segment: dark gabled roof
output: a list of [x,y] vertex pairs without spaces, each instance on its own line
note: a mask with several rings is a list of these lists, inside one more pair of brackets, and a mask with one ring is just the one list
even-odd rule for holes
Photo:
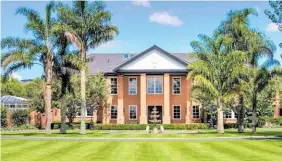
[[[96,53],[87,55],[88,58],[92,57],[92,61],[88,63],[89,74],[91,75],[95,75],[99,72],[102,72],[106,74],[112,74],[116,73],[115,70],[116,68],[124,65],[128,63],[141,56],[142,54],[155,49],[161,52],[166,54],[170,57],[182,63],[187,64],[192,63],[195,59],[196,58],[188,57],[188,53],[169,53],[160,48],[155,45],[150,48],[146,50],[141,53],[111,53],[112,54],[106,53],[108,54]],[[126,59],[122,58],[124,54],[127,54],[134,55],[133,57]]]

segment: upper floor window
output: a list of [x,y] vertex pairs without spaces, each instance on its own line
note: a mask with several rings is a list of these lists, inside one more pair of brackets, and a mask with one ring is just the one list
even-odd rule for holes
[[112,120],[116,120],[117,118],[117,106],[111,106],[110,117]]
[[111,86],[110,84],[111,88],[111,94],[117,94],[117,78],[111,78]]
[[147,84],[147,90],[149,94],[162,94],[163,92],[163,78],[159,76],[154,76],[156,77],[148,77]]
[[128,59],[129,58],[129,54],[123,54],[123,59]]
[[137,78],[129,78],[129,94],[132,95],[136,95],[137,93]]
[[193,106],[192,110],[193,118],[200,118],[200,113],[199,106]]
[[180,94],[181,92],[181,78],[173,78],[173,94]]
[[129,119],[132,120],[136,120],[137,118],[137,106],[135,105],[130,105],[129,108]]
[[180,106],[174,106],[173,111],[173,118],[176,119],[181,119],[181,117]]

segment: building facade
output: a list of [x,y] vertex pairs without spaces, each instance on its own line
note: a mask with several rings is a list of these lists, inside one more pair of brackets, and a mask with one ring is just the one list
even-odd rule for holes
[[[159,115],[158,119],[159,123],[165,124],[176,123],[190,123],[207,122],[208,117],[198,103],[191,101],[191,89],[193,82],[186,77],[189,71],[187,67],[189,63],[193,61],[193,59],[188,57],[187,54],[181,53],[169,53],[156,46],[150,48],[139,54],[95,54],[87,56],[93,60],[88,64],[89,72],[92,76],[99,72],[103,72],[107,79],[107,84],[109,88],[108,106],[102,109],[105,110],[95,112],[95,121],[99,122],[108,123],[127,124],[131,123],[146,124],[151,123],[151,113],[154,109],[155,106]],[[236,122],[235,116],[232,111],[230,115],[226,115],[225,122]]]

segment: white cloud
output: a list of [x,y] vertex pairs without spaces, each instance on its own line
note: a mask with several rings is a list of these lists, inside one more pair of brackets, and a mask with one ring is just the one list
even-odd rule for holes
[[113,41],[115,40],[104,43],[97,47],[100,48],[108,48],[115,47],[119,45],[119,42],[117,41]]
[[134,0],[132,3],[133,5],[138,6],[142,6],[148,8],[152,7],[151,6],[150,2],[147,0]]
[[18,80],[22,80],[22,76],[20,76],[17,72],[13,72],[10,76],[11,77]]
[[254,7],[258,14],[260,13],[260,8],[256,6]]
[[275,32],[279,31],[278,26],[277,24],[273,23],[269,23],[266,28],[265,30],[268,32]]
[[152,22],[154,22],[165,25],[175,26],[179,26],[183,25],[183,21],[180,20],[177,16],[173,16],[171,15],[167,12],[156,12],[154,13],[149,16],[149,20]]

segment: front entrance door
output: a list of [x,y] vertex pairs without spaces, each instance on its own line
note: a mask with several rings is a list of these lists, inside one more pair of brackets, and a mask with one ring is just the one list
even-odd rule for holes
[[152,106],[148,106],[148,124],[152,124],[154,123],[153,120],[154,120],[153,113],[152,114],[154,107],[156,107],[157,114],[156,115],[160,116],[156,118],[156,119],[158,123],[158,124],[162,124],[162,116],[163,118],[162,114],[163,116],[162,110],[162,106]]

